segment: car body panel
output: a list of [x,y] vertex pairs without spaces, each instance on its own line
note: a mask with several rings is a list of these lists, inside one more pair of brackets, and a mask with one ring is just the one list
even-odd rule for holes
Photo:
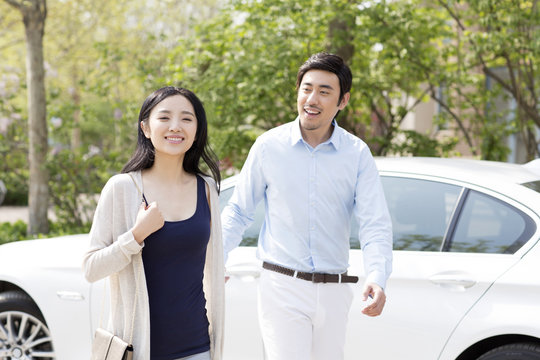
[[[230,277],[225,286],[227,300],[226,305],[224,360],[245,360],[264,359],[262,339],[259,328],[257,308],[257,293],[258,279],[262,270],[262,263],[256,259],[256,247],[238,247],[229,253],[226,276]],[[242,349],[241,353],[238,349]]]
[[[355,297],[351,310],[350,319],[357,319],[349,322],[346,358],[352,360],[360,353],[372,356],[377,355],[381,359],[393,359],[402,358],[403,354],[415,354],[416,360],[432,360],[437,358],[447,339],[463,316],[485,292],[498,277],[520,259],[512,255],[497,255],[495,261],[491,255],[481,254],[474,254],[401,251],[394,251],[394,271],[387,284],[387,301],[382,315],[371,319],[362,314],[361,283],[356,286]],[[361,255],[358,251],[351,251],[351,262],[361,263]],[[392,339],[393,346],[387,346],[388,338]],[[352,266],[351,271],[364,272]],[[422,351],[418,351],[418,343],[422,343]]]
[[482,340],[498,336],[502,336],[510,334],[517,334],[540,339],[540,277],[536,276],[540,273],[540,248],[537,244],[540,240],[537,235],[536,241],[532,240],[535,246],[518,262],[500,277],[496,281],[487,292],[464,317],[455,330],[441,354],[440,360],[453,360],[465,349]]
[[[80,357],[80,353],[89,353],[91,341],[88,303],[90,292],[90,285],[84,278],[81,270],[82,256],[88,245],[88,235],[77,235],[50,239],[30,240],[2,245],[0,253],[0,280],[8,282],[17,286],[22,289],[33,299],[43,315],[51,333],[55,347],[55,353],[58,359],[74,359]],[[71,339],[68,343],[65,339]]]

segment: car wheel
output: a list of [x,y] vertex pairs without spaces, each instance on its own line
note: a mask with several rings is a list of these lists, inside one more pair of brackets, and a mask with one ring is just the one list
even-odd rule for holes
[[0,359],[13,360],[48,359],[56,359],[53,349],[52,341],[49,330],[38,308],[28,296],[19,291],[9,291],[4,293],[0,293]]
[[540,360],[540,345],[529,343],[515,343],[517,344],[512,344],[501,346],[490,351],[478,358],[478,360]]

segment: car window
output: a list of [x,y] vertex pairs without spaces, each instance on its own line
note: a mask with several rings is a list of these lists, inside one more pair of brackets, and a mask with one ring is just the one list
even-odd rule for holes
[[[381,176],[382,183],[393,226],[393,250],[426,251],[440,251],[444,236],[461,191],[461,187],[439,182],[398,177]],[[353,249],[360,248],[358,237],[358,223],[353,219],[350,242]]]
[[396,250],[425,251],[440,251],[443,239],[462,188],[458,186],[427,180],[383,176],[381,179],[392,220],[394,248]]
[[[239,246],[257,246],[258,238],[260,229],[262,225],[264,218],[264,203],[262,200],[258,205],[255,213],[254,220],[250,227],[244,232],[243,239]],[[221,191],[219,196],[220,206],[221,212],[228,202],[231,197],[233,193],[234,187],[230,187]]]
[[536,229],[534,221],[524,213],[508,204],[491,196],[471,190],[467,197],[456,227],[454,234],[451,239],[449,251],[456,252],[499,253],[514,253],[530,238]]
[[532,181],[534,182],[523,183],[522,185],[535,191],[540,193],[540,181]]

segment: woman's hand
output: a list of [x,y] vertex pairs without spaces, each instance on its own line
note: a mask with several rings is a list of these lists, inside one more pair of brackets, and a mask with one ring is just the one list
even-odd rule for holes
[[136,241],[140,244],[151,234],[163,227],[164,223],[164,219],[160,211],[156,202],[152,202],[147,207],[143,202],[141,205],[138,212],[135,224],[132,229],[132,233]]

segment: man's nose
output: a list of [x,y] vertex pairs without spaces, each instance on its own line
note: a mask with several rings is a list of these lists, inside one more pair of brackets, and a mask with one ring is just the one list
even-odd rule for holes
[[317,104],[319,99],[318,95],[316,91],[313,91],[308,95],[307,100],[307,104]]

